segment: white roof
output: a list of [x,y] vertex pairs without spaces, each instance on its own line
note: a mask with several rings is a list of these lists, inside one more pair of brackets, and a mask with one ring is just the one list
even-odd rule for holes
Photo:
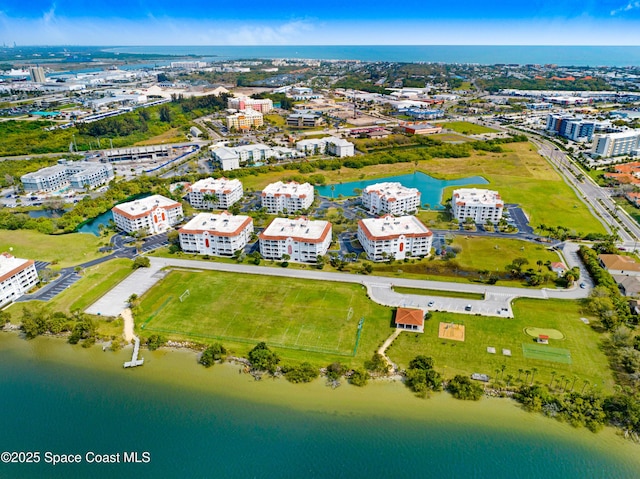
[[275,218],[263,232],[260,236],[264,239],[284,239],[290,237],[300,241],[318,242],[324,239],[325,232],[332,226],[329,222],[321,220],[310,220],[304,216],[296,219],[279,218]]
[[242,188],[242,183],[237,179],[228,179],[223,177],[218,179],[210,178],[205,178],[194,183],[190,186],[192,191],[213,191],[217,193],[223,193],[226,191],[233,191],[238,188]]
[[408,188],[397,182],[383,182],[367,186],[363,191],[363,194],[368,194],[376,192],[382,197],[386,198],[388,200],[392,198],[398,199],[403,198],[412,197],[421,194],[417,188]]
[[296,182],[283,183],[282,181],[278,181],[278,182],[270,184],[262,190],[262,196],[280,196],[285,195],[293,197],[309,196],[309,195],[313,196],[314,192],[312,184],[306,183],[300,184]]
[[229,160],[238,158],[238,153],[234,149],[226,147],[221,147],[214,150],[213,152],[217,159],[222,161],[223,160]]
[[251,217],[240,215],[235,216],[227,212],[223,212],[219,214],[201,213],[196,216],[180,229],[180,233],[199,233],[207,231],[214,235],[239,235],[245,227],[252,222]]
[[140,215],[157,207],[170,208],[181,206],[180,204],[173,200],[160,195],[153,195],[148,197],[117,205],[113,209],[123,213],[135,216]]
[[453,191],[453,197],[452,201],[457,203],[461,202],[468,206],[492,206],[498,204],[503,205],[503,202],[498,192],[486,189],[481,189],[471,188],[469,189],[458,189]]
[[394,217],[389,215],[379,218],[367,218],[360,220],[359,224],[366,236],[370,239],[381,239],[397,237],[404,235],[425,235],[430,236],[432,233],[427,227],[414,216],[410,216]]
[[13,275],[14,271],[24,266],[25,264],[30,262],[30,260],[15,257],[8,253],[2,253],[0,256],[0,277],[3,281],[5,275]]

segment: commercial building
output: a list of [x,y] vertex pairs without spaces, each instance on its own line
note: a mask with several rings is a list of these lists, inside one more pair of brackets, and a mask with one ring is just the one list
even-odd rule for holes
[[118,228],[128,233],[133,233],[139,231],[155,234],[163,232],[181,221],[183,217],[183,210],[181,204],[168,198],[158,195],[148,197],[121,204],[112,208],[113,219]]
[[569,115],[549,114],[547,117],[547,122],[546,129],[559,135],[560,136],[576,141],[590,141],[592,140],[595,128],[595,121],[586,120]]
[[218,179],[210,178],[203,179],[194,183],[189,187],[188,200],[191,205],[195,208],[201,209],[205,208],[214,209],[227,209],[242,198],[243,194],[243,186],[239,179],[228,179],[223,177]]
[[219,214],[201,213],[197,215],[179,230],[179,237],[181,249],[186,252],[218,256],[232,256],[236,251],[243,250],[249,241],[254,231],[252,218],[240,215],[234,216],[227,212]]
[[94,163],[88,162],[76,162],[65,160],[60,160],[57,165],[47,167],[37,171],[23,175],[20,179],[26,192],[56,192],[70,187],[76,189],[94,188],[107,183],[114,177],[113,167],[109,164]]
[[239,168],[246,165],[248,166],[261,165],[271,158],[279,160],[304,157],[304,154],[296,150],[285,147],[273,147],[263,144],[252,144],[248,145],[243,145],[235,147],[221,147],[214,150],[212,154],[214,158],[220,165],[223,170],[230,170]]
[[317,154],[328,154],[339,157],[343,157],[354,156],[355,152],[354,148],[354,144],[341,138],[331,136],[318,139],[307,139],[296,142],[296,150],[312,155]]
[[265,114],[269,112],[273,109],[273,103],[271,99],[255,99],[248,97],[244,96],[242,97],[236,97],[228,99],[228,108],[233,109],[240,110],[251,109],[258,112]]
[[293,213],[305,210],[311,207],[314,199],[314,190],[312,185],[308,183],[300,184],[294,181],[287,183],[281,181],[267,185],[263,190],[261,195],[262,203],[262,207],[266,208],[269,213],[274,214],[285,211],[289,213]]
[[178,61],[176,62],[171,62],[170,65],[171,68],[182,69],[199,69],[207,67],[207,63],[202,61]]
[[359,221],[357,236],[369,259],[373,261],[382,261],[389,258],[401,260],[409,256],[417,257],[428,256],[432,247],[433,233],[421,222],[414,216],[395,217],[388,215],[380,218],[367,218]]
[[602,157],[606,158],[625,155],[629,155],[640,147],[640,130],[630,130],[624,132],[595,135],[593,141],[591,152],[592,156]]
[[29,67],[29,74],[32,82],[37,83],[45,83],[46,81],[45,73],[43,68],[38,66],[34,66],[36,67]]
[[371,185],[364,188],[361,195],[362,204],[371,214],[383,214],[388,213],[396,216],[414,212],[419,208],[421,195],[418,189],[404,187],[400,182],[384,182]]
[[35,267],[35,262],[31,260],[16,258],[7,252],[0,254],[0,306],[3,306],[17,299],[36,285],[39,281],[38,273]]
[[324,122],[322,116],[316,114],[310,113],[295,113],[287,116],[287,125],[299,128],[304,128],[315,127],[323,124]]
[[442,127],[433,125],[426,123],[406,123],[401,126],[406,134],[413,135],[419,135],[436,134],[442,132]]
[[501,219],[504,206],[504,203],[498,192],[492,190],[471,188],[472,189],[458,189],[453,191],[451,203],[453,216],[460,221],[464,221],[470,217],[475,223],[484,224],[489,220],[496,224]]
[[259,236],[260,252],[265,259],[282,259],[285,254],[289,256],[290,260],[296,262],[316,262],[318,257],[326,254],[332,240],[332,224],[326,221],[313,221],[303,217],[295,219],[275,218]]
[[226,118],[228,129],[247,130],[259,127],[264,124],[262,113],[249,109],[229,115]]

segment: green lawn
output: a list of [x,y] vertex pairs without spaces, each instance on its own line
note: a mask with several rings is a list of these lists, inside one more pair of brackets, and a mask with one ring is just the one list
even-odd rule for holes
[[[579,319],[584,315],[577,302],[556,300],[541,300],[519,299],[513,303],[515,318],[508,319],[441,313],[433,313],[433,317],[425,323],[424,334],[402,333],[388,351],[390,358],[404,368],[415,355],[424,354],[434,358],[436,366],[447,378],[457,374],[485,373],[492,377],[496,377],[496,369],[506,364],[504,377],[511,374],[516,380],[522,368],[521,380],[525,378],[525,370],[538,369],[534,379],[544,384],[550,383],[552,370],[556,372],[557,381],[562,375],[571,380],[575,374],[580,379],[576,385],[581,388],[584,378],[592,384],[610,391],[613,387],[613,380],[606,356],[599,348],[600,336]],[[547,360],[524,357],[522,344],[534,344],[534,339],[523,331],[527,327],[557,329],[566,336],[566,340],[550,340],[549,347],[569,350],[571,357],[571,365]],[[441,321],[465,324],[465,342],[438,339],[438,326]],[[502,348],[511,350],[512,357],[502,355]],[[495,347],[496,354],[487,353],[487,347]]]
[[[526,258],[530,263],[524,266],[524,270],[531,268],[538,269],[537,261],[548,261],[555,262],[560,261],[558,254],[552,251],[547,250],[545,246],[515,239],[510,239],[483,237],[456,235],[452,245],[462,247],[462,252],[456,256],[456,260],[462,267],[472,269],[483,269],[503,272],[506,266],[516,258]],[[547,268],[543,267],[543,272],[548,272]]]
[[98,250],[100,246],[105,244],[106,240],[90,234],[77,233],[61,235],[47,235],[30,230],[0,230],[0,251],[9,251],[12,247],[12,255],[18,257],[57,263],[53,266],[62,267],[74,266],[103,256]]
[[454,121],[452,122],[444,122],[437,125],[441,126],[446,129],[449,129],[462,134],[473,134],[496,133],[499,131],[497,130],[473,123],[462,121]]
[[[368,299],[362,286],[358,285],[258,276],[230,273],[173,271],[143,297],[136,314],[136,326],[142,337],[160,333],[167,337],[204,343],[219,341],[239,354],[246,354],[257,342],[264,341],[270,346],[278,348],[282,356],[288,359],[314,361],[321,366],[325,361],[338,360],[346,363],[361,364],[391,332],[392,309],[375,304]],[[352,357],[359,320],[365,318],[356,358]],[[188,289],[190,293],[181,303],[179,297]]]
[[286,122],[285,118],[280,115],[274,114],[269,114],[264,116],[264,120],[267,122],[272,124],[277,127],[282,127],[286,126]]
[[467,142],[471,140],[467,137],[463,136],[453,133],[441,133],[437,134],[429,135],[430,138],[436,139],[445,142]]

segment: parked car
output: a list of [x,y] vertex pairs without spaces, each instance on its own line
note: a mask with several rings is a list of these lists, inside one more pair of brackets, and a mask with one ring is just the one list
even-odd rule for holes
[[435,301],[429,301],[427,305],[429,307],[433,307],[435,303],[433,302]]
[[472,305],[469,304],[465,306],[465,311],[471,311],[472,309]]
[[586,288],[586,284],[583,282],[579,284],[579,286],[581,289],[585,289]]

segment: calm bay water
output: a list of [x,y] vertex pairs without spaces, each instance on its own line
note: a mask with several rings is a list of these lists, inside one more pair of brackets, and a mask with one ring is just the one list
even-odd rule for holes
[[239,375],[235,366],[223,365],[207,370],[195,364],[195,354],[185,351],[144,352],[145,365],[135,370],[123,370],[121,366],[129,352],[103,353],[98,347],[87,350],[70,346],[60,340],[42,338],[27,342],[12,334],[0,334],[0,451],[33,450],[84,454],[88,451],[113,454],[125,451],[151,452],[150,464],[124,464],[34,465],[0,464],[1,478],[65,477],[101,477],[346,478],[543,478],[632,478],[640,476],[640,447],[624,441],[608,430],[596,435],[518,409],[510,400],[483,400],[478,403],[458,402],[441,393],[428,400],[416,399],[398,383],[375,383],[361,389],[345,385],[333,391],[320,381],[307,385],[294,385],[278,380],[253,381],[248,375]]
[[410,188],[416,188],[420,191],[422,204],[429,204],[431,209],[442,209],[443,207],[441,203],[442,199],[443,189],[450,186],[481,185],[489,183],[486,179],[478,176],[458,179],[454,180],[442,180],[434,178],[422,172],[417,172],[410,174],[365,180],[315,187],[319,195],[328,197],[347,196],[356,196],[355,189],[361,190],[373,184],[384,182],[399,182],[404,186]]
[[477,63],[482,64],[513,63],[518,64],[544,64],[553,63],[565,66],[629,66],[640,65],[640,47],[636,46],[508,46],[430,45],[342,46],[338,45],[322,46],[137,46],[106,48],[107,51],[125,53],[180,55],[196,55],[212,61],[219,60],[261,58],[291,58],[407,62]]

